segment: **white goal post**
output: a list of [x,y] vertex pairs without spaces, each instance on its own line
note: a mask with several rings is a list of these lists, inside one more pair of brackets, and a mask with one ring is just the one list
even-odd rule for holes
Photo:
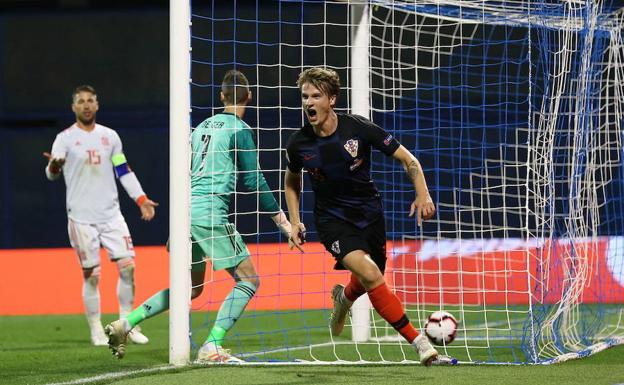
[[172,1],[170,3],[170,150],[170,175],[169,179],[170,197],[169,213],[170,217],[170,266],[169,356],[169,363],[178,366],[185,365],[190,362],[189,318],[190,306],[190,252],[191,248],[189,231],[190,227],[190,52],[190,3],[186,1]]

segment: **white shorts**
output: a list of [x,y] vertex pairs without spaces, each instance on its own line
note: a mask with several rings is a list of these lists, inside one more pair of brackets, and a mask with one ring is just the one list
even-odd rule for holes
[[134,258],[135,255],[132,241],[128,227],[122,215],[105,223],[91,224],[80,223],[68,219],[68,232],[71,245],[76,251],[83,269],[89,269],[100,265],[100,248],[103,247],[107,250],[110,260],[113,261],[128,257]]

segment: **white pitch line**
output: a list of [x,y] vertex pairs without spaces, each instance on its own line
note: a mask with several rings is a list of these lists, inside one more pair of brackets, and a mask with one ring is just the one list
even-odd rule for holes
[[143,369],[121,372],[108,373],[100,375],[73,380],[64,382],[52,383],[44,384],[47,385],[67,385],[82,384],[86,384],[98,381],[106,380],[115,379],[132,376],[138,374],[146,374],[156,372],[166,371],[170,370],[179,369],[180,367],[169,365],[165,366],[160,366],[152,368]]
[[[44,385],[70,385],[87,384],[99,381],[124,378],[140,374],[146,374],[160,372],[185,368],[169,365],[123,372],[108,373],[64,382],[48,383]],[[380,362],[358,361],[310,361],[303,360],[299,361],[269,362],[245,362],[238,364],[198,364],[194,362],[185,367],[200,366],[224,365],[245,366],[269,366],[292,365],[343,365],[366,364],[374,364]],[[286,348],[250,353],[241,354],[239,357],[247,357],[257,355],[264,355],[289,351],[295,351],[308,349],[318,347],[331,346],[332,342],[318,344]],[[337,345],[350,344],[353,342],[343,341],[336,341],[333,344]],[[412,364],[414,361],[405,361],[403,362],[392,362],[398,364]]]
[[317,344],[309,345],[303,345],[292,347],[275,349],[255,352],[237,354],[237,356],[242,358],[257,355],[264,355],[283,352],[304,350],[319,347],[338,345],[351,344],[354,342],[344,341],[337,341],[333,342],[329,342]]

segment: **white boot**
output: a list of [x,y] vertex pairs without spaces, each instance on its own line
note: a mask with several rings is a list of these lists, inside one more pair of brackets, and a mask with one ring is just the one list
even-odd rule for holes
[[438,352],[432,345],[425,335],[421,334],[416,337],[416,339],[411,344],[419,355],[420,361],[422,365],[426,366],[430,366],[433,362],[438,356]]
[[94,318],[88,319],[88,323],[90,328],[90,337],[92,345],[97,346],[108,346],[108,338],[105,333],[99,317],[92,317]]
[[149,341],[148,337],[147,337],[143,334],[142,334],[140,326],[137,325],[129,332],[128,337],[131,342],[142,345],[147,344]]
[[236,357],[232,355],[229,349],[225,349],[218,345],[216,345],[212,342],[206,342],[198,351],[197,363],[241,363],[245,361]]

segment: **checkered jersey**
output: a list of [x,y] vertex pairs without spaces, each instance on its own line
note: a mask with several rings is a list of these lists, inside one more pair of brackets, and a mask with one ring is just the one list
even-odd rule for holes
[[323,219],[338,218],[363,228],[379,219],[383,212],[380,195],[370,175],[371,151],[373,147],[390,156],[401,146],[393,136],[369,120],[357,115],[345,114],[338,114],[338,123],[336,131],[331,136],[323,137],[316,136],[311,126],[307,124],[290,137],[287,145],[288,167],[291,172],[300,173],[303,168],[307,171],[315,194],[315,214],[317,222],[322,223]]

